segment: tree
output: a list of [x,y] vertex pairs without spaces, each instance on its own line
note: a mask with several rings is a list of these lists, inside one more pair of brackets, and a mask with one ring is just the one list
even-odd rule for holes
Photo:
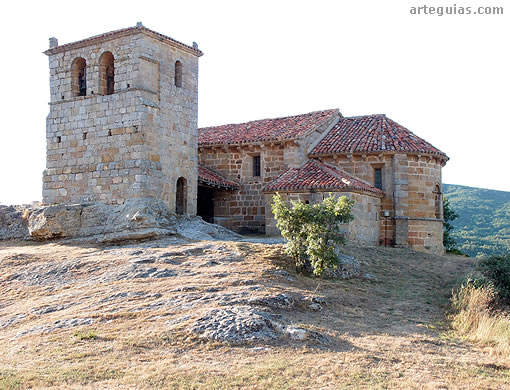
[[454,228],[451,222],[458,218],[458,214],[451,208],[449,201],[447,197],[443,197],[443,211],[444,225],[443,244],[447,252],[457,251],[456,242],[451,233]]
[[346,223],[352,220],[351,210],[354,202],[345,196],[340,197],[337,199],[331,194],[320,203],[312,205],[291,200],[291,208],[286,204],[278,193],[273,197],[272,210],[276,220],[276,225],[280,230],[283,237],[287,240],[286,251],[295,260],[297,269],[302,272],[310,270],[319,277],[328,267],[336,270],[339,262],[335,250],[337,245],[344,244],[345,240],[340,232],[339,223]]

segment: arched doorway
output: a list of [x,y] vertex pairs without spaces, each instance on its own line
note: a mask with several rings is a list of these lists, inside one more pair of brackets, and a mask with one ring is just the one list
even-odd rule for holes
[[177,181],[176,192],[176,214],[180,214],[181,215],[186,213],[187,205],[187,181],[184,177],[180,177]]

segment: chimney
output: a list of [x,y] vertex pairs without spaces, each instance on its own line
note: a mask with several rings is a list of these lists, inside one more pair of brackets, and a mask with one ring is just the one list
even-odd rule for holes
[[49,38],[49,45],[50,49],[54,48],[58,46],[58,39],[54,37],[50,37],[52,38]]

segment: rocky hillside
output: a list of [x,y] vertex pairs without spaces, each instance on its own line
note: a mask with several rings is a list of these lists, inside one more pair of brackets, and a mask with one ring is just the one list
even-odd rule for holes
[[345,254],[358,259],[363,272],[375,275],[341,280],[320,280],[296,274],[282,251],[282,245],[234,241],[198,241],[177,235],[156,240],[115,245],[80,243],[74,240],[39,243],[20,241],[0,241],[0,389],[37,388],[131,388],[324,388],[415,388],[427,386],[434,388],[490,387],[504,384],[510,373],[507,360],[461,342],[441,337],[438,331],[451,288],[472,266],[472,260],[460,257],[437,257],[404,249],[346,246]]
[[456,241],[459,249],[470,256],[479,257],[497,254],[510,253],[510,192],[484,189],[457,185],[443,184],[444,194],[449,200],[452,207],[460,217],[453,222],[454,230],[452,234]]

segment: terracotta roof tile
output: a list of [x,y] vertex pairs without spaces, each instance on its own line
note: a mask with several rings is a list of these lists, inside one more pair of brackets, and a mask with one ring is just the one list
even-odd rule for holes
[[227,189],[236,189],[240,186],[236,183],[227,179],[221,175],[211,170],[200,165],[198,165],[198,182],[204,184],[209,185],[215,187],[219,187]]
[[339,190],[348,191],[350,190],[368,192],[375,194],[378,196],[384,196],[384,192],[359,179],[356,178],[339,169],[325,164],[313,158],[300,168],[289,168],[273,181],[264,187],[264,191],[269,192],[281,191],[314,190]]
[[272,140],[293,139],[300,138],[309,134],[321,125],[340,115],[338,109],[320,111],[294,116],[260,120],[237,124],[231,124],[219,126],[202,128],[198,129],[199,137],[199,145],[235,144],[270,141]]
[[371,115],[342,118],[314,148],[310,154],[313,155],[321,155],[339,153],[353,153],[360,152],[364,153],[381,152],[392,152],[397,151],[422,153],[438,155],[448,159],[445,153],[436,148],[424,140],[418,137],[410,131],[384,115],[383,113],[378,115]]

